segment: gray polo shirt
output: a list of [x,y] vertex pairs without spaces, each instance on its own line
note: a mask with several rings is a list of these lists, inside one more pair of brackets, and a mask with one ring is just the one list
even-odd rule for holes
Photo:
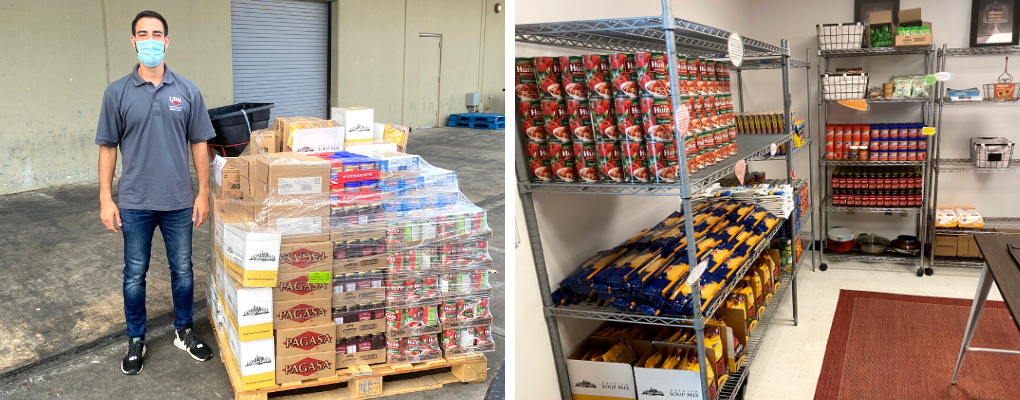
[[174,73],[166,66],[163,81],[157,86],[140,78],[136,64],[132,73],[110,84],[105,90],[95,143],[102,146],[119,147],[122,157],[122,171],[119,187],[119,208],[169,211],[192,207],[195,202],[189,165],[189,143],[200,143],[213,138],[215,134],[202,96],[197,86],[189,80]]

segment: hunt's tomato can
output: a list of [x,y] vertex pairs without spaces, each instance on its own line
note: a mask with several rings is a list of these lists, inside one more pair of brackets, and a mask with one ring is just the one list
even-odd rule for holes
[[550,157],[547,144],[539,142],[527,142],[526,145],[529,158],[529,168],[534,178],[543,181],[552,181],[553,175],[550,166]]
[[612,99],[613,95],[613,90],[609,75],[609,67],[608,56],[604,55],[584,55],[582,57],[587,85],[588,90],[591,95],[604,98]]
[[636,141],[622,142],[620,144],[622,158],[622,164],[624,168],[624,180],[628,182],[648,182],[649,178],[646,151],[644,142]]
[[693,133],[689,132],[684,135],[684,140],[685,158],[689,173],[693,173],[698,171],[700,166],[699,167],[700,160],[698,156],[698,150],[696,141],[696,137]]
[[591,108],[588,100],[572,99],[568,99],[566,103],[572,142],[594,142],[596,135],[592,123]]
[[730,151],[730,155],[735,155],[738,153],[737,142],[737,133],[735,125],[731,122],[727,129],[727,133],[731,147]]
[[658,141],[673,141],[674,137],[673,130],[673,118],[671,102],[669,98],[657,98],[650,96],[645,96],[641,98],[642,122],[645,133],[646,140],[651,142]]
[[521,116],[521,131],[529,141],[540,142],[547,142],[544,118],[542,114],[542,104],[538,101],[520,101],[518,104],[518,110]]
[[575,158],[571,142],[564,143],[560,142],[551,142],[548,144],[550,157],[550,167],[554,175],[554,179],[565,182],[573,182],[577,180],[577,174],[575,166]]
[[715,152],[714,133],[710,130],[696,131],[696,138],[699,152],[699,169],[712,165],[716,162]]
[[532,101],[539,100],[539,95],[535,72],[535,67],[533,59],[529,58],[515,58],[515,92],[517,97],[523,101]]
[[678,57],[676,63],[677,67],[678,85],[679,95],[688,95],[690,90],[688,86],[689,80],[689,71],[687,61],[687,59],[683,57]]
[[617,124],[619,131],[620,140],[624,142],[644,141],[644,130],[642,126],[643,116],[641,111],[640,100],[635,98],[617,96],[615,100],[616,111],[615,112]]
[[610,72],[614,88],[617,95],[631,98],[638,97],[640,93],[637,80],[637,72],[635,64],[635,54],[614,53],[609,55],[610,67]]
[[570,143],[571,137],[569,123],[569,117],[565,102],[561,99],[543,99],[541,102],[543,119],[546,133],[547,141],[552,142],[559,142]]
[[616,123],[613,100],[602,98],[592,98],[589,102],[591,106],[592,123],[596,131],[596,139],[602,141],[614,141],[619,139],[619,130]]
[[667,56],[662,53],[653,53],[639,52],[635,54],[635,63],[638,79],[638,83],[641,89],[642,95],[648,95],[660,98],[667,98],[670,94],[670,85],[668,73],[668,69]]
[[587,100],[588,96],[587,81],[584,70],[582,58],[574,56],[559,56],[559,62],[562,75],[561,84],[561,88],[568,98],[572,99]]
[[562,73],[558,59],[553,57],[534,57],[535,73],[535,77],[541,98],[562,99],[563,95],[562,91],[561,82]]
[[590,183],[599,182],[600,178],[598,160],[598,150],[594,142],[573,142],[573,152],[575,159],[575,169],[577,170],[579,179],[585,182]]
[[600,141],[596,143],[598,155],[598,164],[601,177],[603,182],[622,182],[624,174],[620,167],[622,163],[622,157],[620,148],[618,143],[614,141]]
[[715,144],[716,156],[716,161],[721,161],[729,156],[729,151],[728,147],[729,143],[728,136],[724,128],[716,128],[713,132]]
[[646,151],[650,175],[650,181],[660,183],[674,182],[678,173],[677,147],[675,142],[646,142]]

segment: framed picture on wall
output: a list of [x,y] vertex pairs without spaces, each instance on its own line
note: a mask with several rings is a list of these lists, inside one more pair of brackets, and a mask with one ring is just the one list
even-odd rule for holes
[[997,46],[1017,45],[1020,31],[1020,21],[1017,17],[1016,0],[973,0],[972,7],[970,38],[970,47]]
[[864,0],[855,0],[855,22],[859,22],[868,26],[868,13],[875,11],[885,11],[887,10],[892,12],[893,22],[897,24],[897,14],[899,10],[899,0],[886,1]]

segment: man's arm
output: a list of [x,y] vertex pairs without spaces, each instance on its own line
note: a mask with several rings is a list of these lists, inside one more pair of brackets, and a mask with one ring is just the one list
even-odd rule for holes
[[112,198],[112,182],[115,170],[117,157],[117,147],[99,146],[100,151],[99,156],[99,178],[100,182],[101,220],[106,227],[113,232],[118,233],[117,227],[123,226],[122,225],[118,207]]
[[191,143],[191,148],[194,164],[199,183],[199,188],[193,210],[193,216],[194,228],[199,226],[207,219],[209,212],[209,205],[208,201],[209,191],[209,156],[207,143],[203,141],[198,143]]

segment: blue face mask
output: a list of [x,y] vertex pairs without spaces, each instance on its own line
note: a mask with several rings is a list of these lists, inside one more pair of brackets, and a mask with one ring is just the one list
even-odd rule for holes
[[151,68],[155,67],[161,63],[164,57],[164,41],[149,40],[144,41],[136,41],[137,53],[138,58],[144,66]]

